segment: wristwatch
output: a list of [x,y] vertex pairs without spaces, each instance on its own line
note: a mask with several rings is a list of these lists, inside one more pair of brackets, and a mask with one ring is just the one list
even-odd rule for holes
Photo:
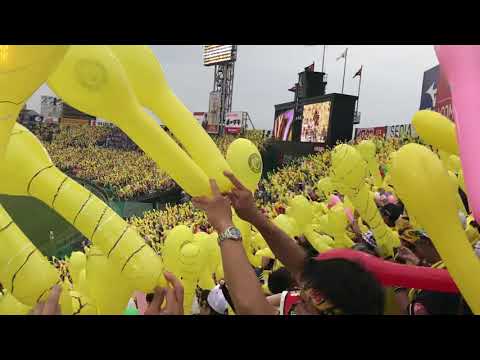
[[231,240],[237,241],[241,241],[242,239],[241,233],[238,228],[231,226],[230,225],[223,233],[219,234],[218,239],[218,244],[220,245],[223,241],[228,239]]

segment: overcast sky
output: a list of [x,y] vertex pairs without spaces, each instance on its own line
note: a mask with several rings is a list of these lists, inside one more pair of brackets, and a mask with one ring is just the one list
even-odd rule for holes
[[[412,115],[419,108],[423,72],[438,63],[432,46],[418,45],[336,45],[327,47],[325,59],[325,71],[328,77],[327,93],[341,92],[343,69],[343,60],[336,61],[337,56],[348,46],[347,66],[345,80],[345,94],[357,95],[358,79],[351,79],[356,72],[363,64],[363,74],[359,110],[362,114],[359,127],[366,127],[409,123]],[[233,95],[233,111],[248,111],[256,127],[262,129],[271,129],[273,125],[274,105],[293,100],[293,93],[286,91],[298,81],[298,73],[315,60],[316,68],[320,72],[323,46],[286,45],[282,46],[260,45],[239,45],[237,61],[235,67],[235,79]],[[202,58],[202,45],[154,45],[153,48],[165,72],[170,85],[178,96],[191,111],[208,111],[209,94],[213,86],[213,67],[203,67]],[[44,84],[28,102],[28,107],[40,111],[40,96],[54,94]]]

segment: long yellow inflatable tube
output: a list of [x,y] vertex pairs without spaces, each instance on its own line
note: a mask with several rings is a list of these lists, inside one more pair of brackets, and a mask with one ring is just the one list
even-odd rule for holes
[[373,194],[369,191],[368,187],[364,180],[367,172],[366,162],[362,158],[359,152],[352,146],[345,144],[337,145],[332,154],[332,163],[333,179],[341,188],[341,192],[348,196],[355,208],[363,219],[367,222],[375,238],[378,247],[383,257],[393,256],[393,248],[400,246],[400,242],[391,229],[385,224],[378,211],[375,203]]
[[194,161],[209,177],[215,179],[221,190],[226,192],[233,186],[223,174],[225,170],[231,171],[227,162],[212,139],[181,101],[176,96],[167,83],[160,63],[150,47],[139,45],[117,45],[109,47],[123,66],[133,89],[141,104],[153,111],[183,145]]
[[412,213],[429,235],[452,277],[472,310],[476,315],[480,314],[480,284],[478,280],[480,276],[480,263],[471,246],[461,225],[457,212],[455,196],[455,189],[441,161],[429,150],[425,147],[417,144],[408,144],[398,150],[392,162],[392,180],[398,195],[404,203],[409,213]]
[[[121,64],[107,46],[71,46],[61,63],[48,79],[48,83],[51,89],[65,101],[76,108],[86,113],[106,119],[117,125],[156,162],[159,167],[167,173],[187,192],[193,196],[207,195],[211,193],[208,178],[203,171],[146,112],[139,103],[130,85],[126,74]],[[195,137],[191,133],[187,131],[188,136]],[[207,161],[213,160],[207,157]]]
[[0,168],[5,177],[0,184],[0,192],[12,195],[32,196],[42,201],[56,211],[96,245],[115,263],[139,291],[150,292],[159,282],[164,283],[161,260],[143,240],[132,226],[128,224],[102,201],[89,191],[56,168],[53,164],[48,154],[36,137],[20,124],[16,124],[12,133],[4,162],[0,164]]

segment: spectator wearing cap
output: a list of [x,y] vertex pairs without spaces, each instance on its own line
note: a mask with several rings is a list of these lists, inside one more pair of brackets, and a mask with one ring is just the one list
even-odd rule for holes
[[221,285],[217,285],[211,291],[205,290],[201,290],[200,301],[200,315],[228,315],[228,304],[221,289]]

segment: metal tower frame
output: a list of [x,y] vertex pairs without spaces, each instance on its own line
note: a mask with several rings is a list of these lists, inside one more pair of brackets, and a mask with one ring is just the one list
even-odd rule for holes
[[[234,79],[235,59],[233,61],[221,64],[216,64],[214,71],[214,80],[213,91],[220,93],[220,107],[218,115],[219,117],[218,119],[220,127],[220,132],[223,133],[223,129],[225,124],[226,114],[232,110],[232,105],[233,89]],[[237,46],[234,44],[233,49],[234,54],[233,58],[236,59]]]

